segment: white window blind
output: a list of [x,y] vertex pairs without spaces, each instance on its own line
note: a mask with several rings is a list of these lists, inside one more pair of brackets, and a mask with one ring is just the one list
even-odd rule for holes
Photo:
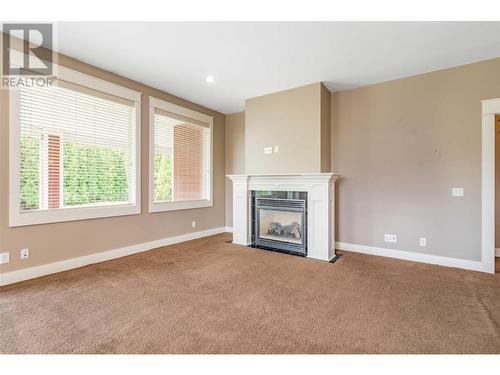
[[136,169],[136,108],[134,102],[63,81],[58,86],[48,87],[22,87],[19,92],[20,154],[20,211],[47,210],[69,207],[102,206],[124,203],[135,203]]
[[209,199],[210,159],[209,155],[210,147],[210,129],[207,123],[156,108],[154,112],[154,159],[153,163],[154,183],[154,202],[170,202],[195,201]]

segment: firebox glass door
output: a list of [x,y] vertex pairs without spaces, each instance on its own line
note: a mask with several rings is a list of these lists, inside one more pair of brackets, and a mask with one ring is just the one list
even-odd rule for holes
[[302,229],[301,225],[302,217],[302,212],[286,211],[267,209],[260,209],[259,216],[260,220],[259,225],[260,234],[259,235],[261,238],[297,244],[301,244],[302,238]]

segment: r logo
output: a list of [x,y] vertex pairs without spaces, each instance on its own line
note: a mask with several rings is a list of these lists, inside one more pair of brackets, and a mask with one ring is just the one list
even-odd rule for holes
[[[52,75],[53,71],[52,62],[52,53],[45,54],[42,59],[41,51],[42,46],[52,52],[53,46],[53,28],[52,24],[44,23],[36,24],[32,23],[28,24],[18,23],[5,23],[3,27],[3,75],[7,76],[14,75]],[[13,44],[17,44],[17,48],[13,48]]]

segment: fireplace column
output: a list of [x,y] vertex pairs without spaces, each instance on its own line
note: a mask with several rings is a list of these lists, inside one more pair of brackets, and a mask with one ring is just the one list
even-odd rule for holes
[[233,243],[246,246],[251,244],[251,224],[248,219],[250,214],[250,192],[248,188],[248,176],[232,176],[231,179],[233,183]]

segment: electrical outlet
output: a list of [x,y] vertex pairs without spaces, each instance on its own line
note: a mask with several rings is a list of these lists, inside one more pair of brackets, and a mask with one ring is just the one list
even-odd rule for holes
[[192,228],[195,228],[196,226],[196,221],[192,221]]
[[384,234],[384,242],[395,243],[397,243],[397,236],[394,234]]
[[426,247],[426,238],[423,238],[423,237],[419,239],[419,243],[421,247]]
[[273,148],[272,146],[270,147],[265,147],[264,150],[264,154],[272,154],[273,152]]
[[453,187],[452,190],[452,196],[455,197],[463,197],[464,195],[464,188],[462,187]]
[[9,252],[5,252],[0,254],[0,264],[5,264],[10,262],[10,256]]
[[20,257],[21,259],[25,259],[29,258],[30,255],[29,248],[25,248],[20,250]]
[[277,145],[275,146],[274,147],[274,153],[278,153],[279,151],[279,146]]

